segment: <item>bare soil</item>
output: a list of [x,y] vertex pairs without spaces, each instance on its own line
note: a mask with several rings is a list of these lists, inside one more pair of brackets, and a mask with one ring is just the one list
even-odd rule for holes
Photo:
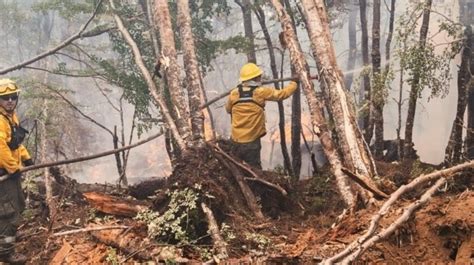
[[[132,218],[107,215],[94,210],[82,196],[81,192],[93,190],[122,197],[145,201],[153,210],[163,213],[167,208],[170,200],[168,191],[199,187],[203,195],[199,200],[211,208],[219,225],[228,224],[236,238],[228,240],[229,262],[255,262],[300,264],[314,263],[322,258],[331,256],[341,250],[349,243],[365,232],[372,216],[381,204],[357,212],[347,217],[333,227],[344,207],[331,177],[323,168],[320,174],[291,185],[286,177],[267,171],[257,171],[260,177],[289,191],[287,197],[270,187],[254,181],[247,182],[259,200],[265,219],[257,219],[248,208],[237,183],[230,172],[209,147],[194,150],[180,160],[170,177],[165,180],[152,180],[121,191],[102,185],[87,185],[79,184],[55,171],[59,208],[52,227],[41,195],[34,196],[19,232],[20,242],[17,250],[28,255],[30,264],[112,264],[116,262],[145,262],[154,248],[172,247],[172,253],[167,256],[162,252],[159,259],[179,261],[178,257],[189,262],[205,262],[210,258],[199,251],[212,247],[212,241],[207,234],[207,222],[200,210],[187,228],[196,241],[186,245],[178,245],[176,241],[158,242],[147,238],[147,228],[145,224]],[[457,255],[459,264],[470,264],[474,246],[469,245],[474,222],[473,172],[466,172],[452,181],[407,223],[387,240],[376,244],[358,260],[363,263],[411,264],[416,263],[455,263]],[[418,175],[433,170],[435,166],[419,163],[389,164],[381,162],[377,165],[382,178],[395,183],[390,187],[384,187],[389,193],[399,186],[405,184]],[[133,227],[128,231],[112,234],[115,230],[103,230],[119,242],[121,237],[128,237],[126,241],[138,242],[145,245],[129,254],[118,248],[114,242],[106,244],[97,240],[97,233],[78,233],[62,236],[53,236],[54,233],[86,227],[92,225],[127,225]],[[382,227],[386,227],[400,215],[404,207],[411,203],[420,195],[421,191],[406,195],[381,222]],[[466,254],[462,255],[457,253],[461,248]]]

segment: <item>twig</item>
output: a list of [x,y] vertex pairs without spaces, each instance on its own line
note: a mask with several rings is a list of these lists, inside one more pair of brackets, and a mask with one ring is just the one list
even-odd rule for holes
[[129,226],[122,226],[119,225],[115,226],[105,226],[91,227],[73,230],[62,232],[55,233],[51,236],[60,236],[78,233],[86,232],[103,230],[118,229],[127,229],[131,227]]

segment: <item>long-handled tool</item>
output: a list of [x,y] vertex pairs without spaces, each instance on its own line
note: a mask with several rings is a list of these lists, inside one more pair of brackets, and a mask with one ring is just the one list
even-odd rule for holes
[[[231,89],[219,95],[200,106],[200,110],[201,109],[205,108],[223,98],[227,96],[233,90]],[[297,80],[299,78],[295,77],[288,77],[286,78],[275,79],[267,80],[262,80],[261,83],[264,84],[275,83],[285,81]],[[318,79],[318,76],[310,76],[310,79]]]

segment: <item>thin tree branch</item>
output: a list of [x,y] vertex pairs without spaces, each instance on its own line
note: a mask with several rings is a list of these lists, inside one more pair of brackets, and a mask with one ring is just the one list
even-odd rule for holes
[[2,75],[12,71],[17,70],[46,57],[65,47],[77,39],[81,38],[85,36],[89,36],[90,32],[95,32],[91,35],[96,37],[97,31],[97,27],[88,33],[83,34],[84,31],[96,15],[102,3],[102,0],[100,0],[96,7],[92,15],[76,34],[73,35],[61,43],[57,46],[36,56],[36,57],[30,59],[11,67],[6,69],[0,70],[0,75]]
[[[50,167],[68,164],[85,161],[94,159],[113,154],[136,147],[143,144],[148,142],[162,135],[163,131],[161,130],[160,132],[134,144],[127,146],[92,155],[72,159],[53,162],[30,166],[22,168],[19,172],[21,173],[29,171],[46,167]],[[0,178],[0,182],[5,180],[11,175],[2,175]]]
[[83,112],[69,100],[63,95],[58,91],[48,86],[46,86],[47,89],[53,92],[59,96],[66,102],[70,105],[70,107],[77,111],[78,113],[86,119],[95,124],[106,131],[114,137],[114,133],[106,127],[95,120]]

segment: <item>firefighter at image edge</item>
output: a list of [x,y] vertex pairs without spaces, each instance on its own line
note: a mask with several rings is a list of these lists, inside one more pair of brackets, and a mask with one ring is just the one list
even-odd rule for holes
[[12,264],[25,264],[27,257],[19,253],[15,252],[15,245],[17,228],[21,218],[21,214],[25,207],[25,201],[21,185],[21,173],[18,171],[24,166],[29,166],[34,164],[27,150],[22,144],[23,139],[28,132],[19,125],[19,121],[15,111],[18,101],[20,90],[14,81],[9,79],[0,79],[0,175],[4,175],[8,174],[8,178],[0,182],[0,261]]
[[265,101],[278,101],[283,100],[291,96],[297,90],[297,83],[292,81],[282,89],[278,90],[271,87],[266,87],[262,86],[261,79],[263,72],[255,63],[247,63],[241,68],[240,72],[239,85],[231,91],[225,107],[227,112],[231,115],[231,127],[232,153],[251,166],[261,169],[261,160],[260,156],[261,148],[261,143],[260,138],[266,134],[265,121]]

